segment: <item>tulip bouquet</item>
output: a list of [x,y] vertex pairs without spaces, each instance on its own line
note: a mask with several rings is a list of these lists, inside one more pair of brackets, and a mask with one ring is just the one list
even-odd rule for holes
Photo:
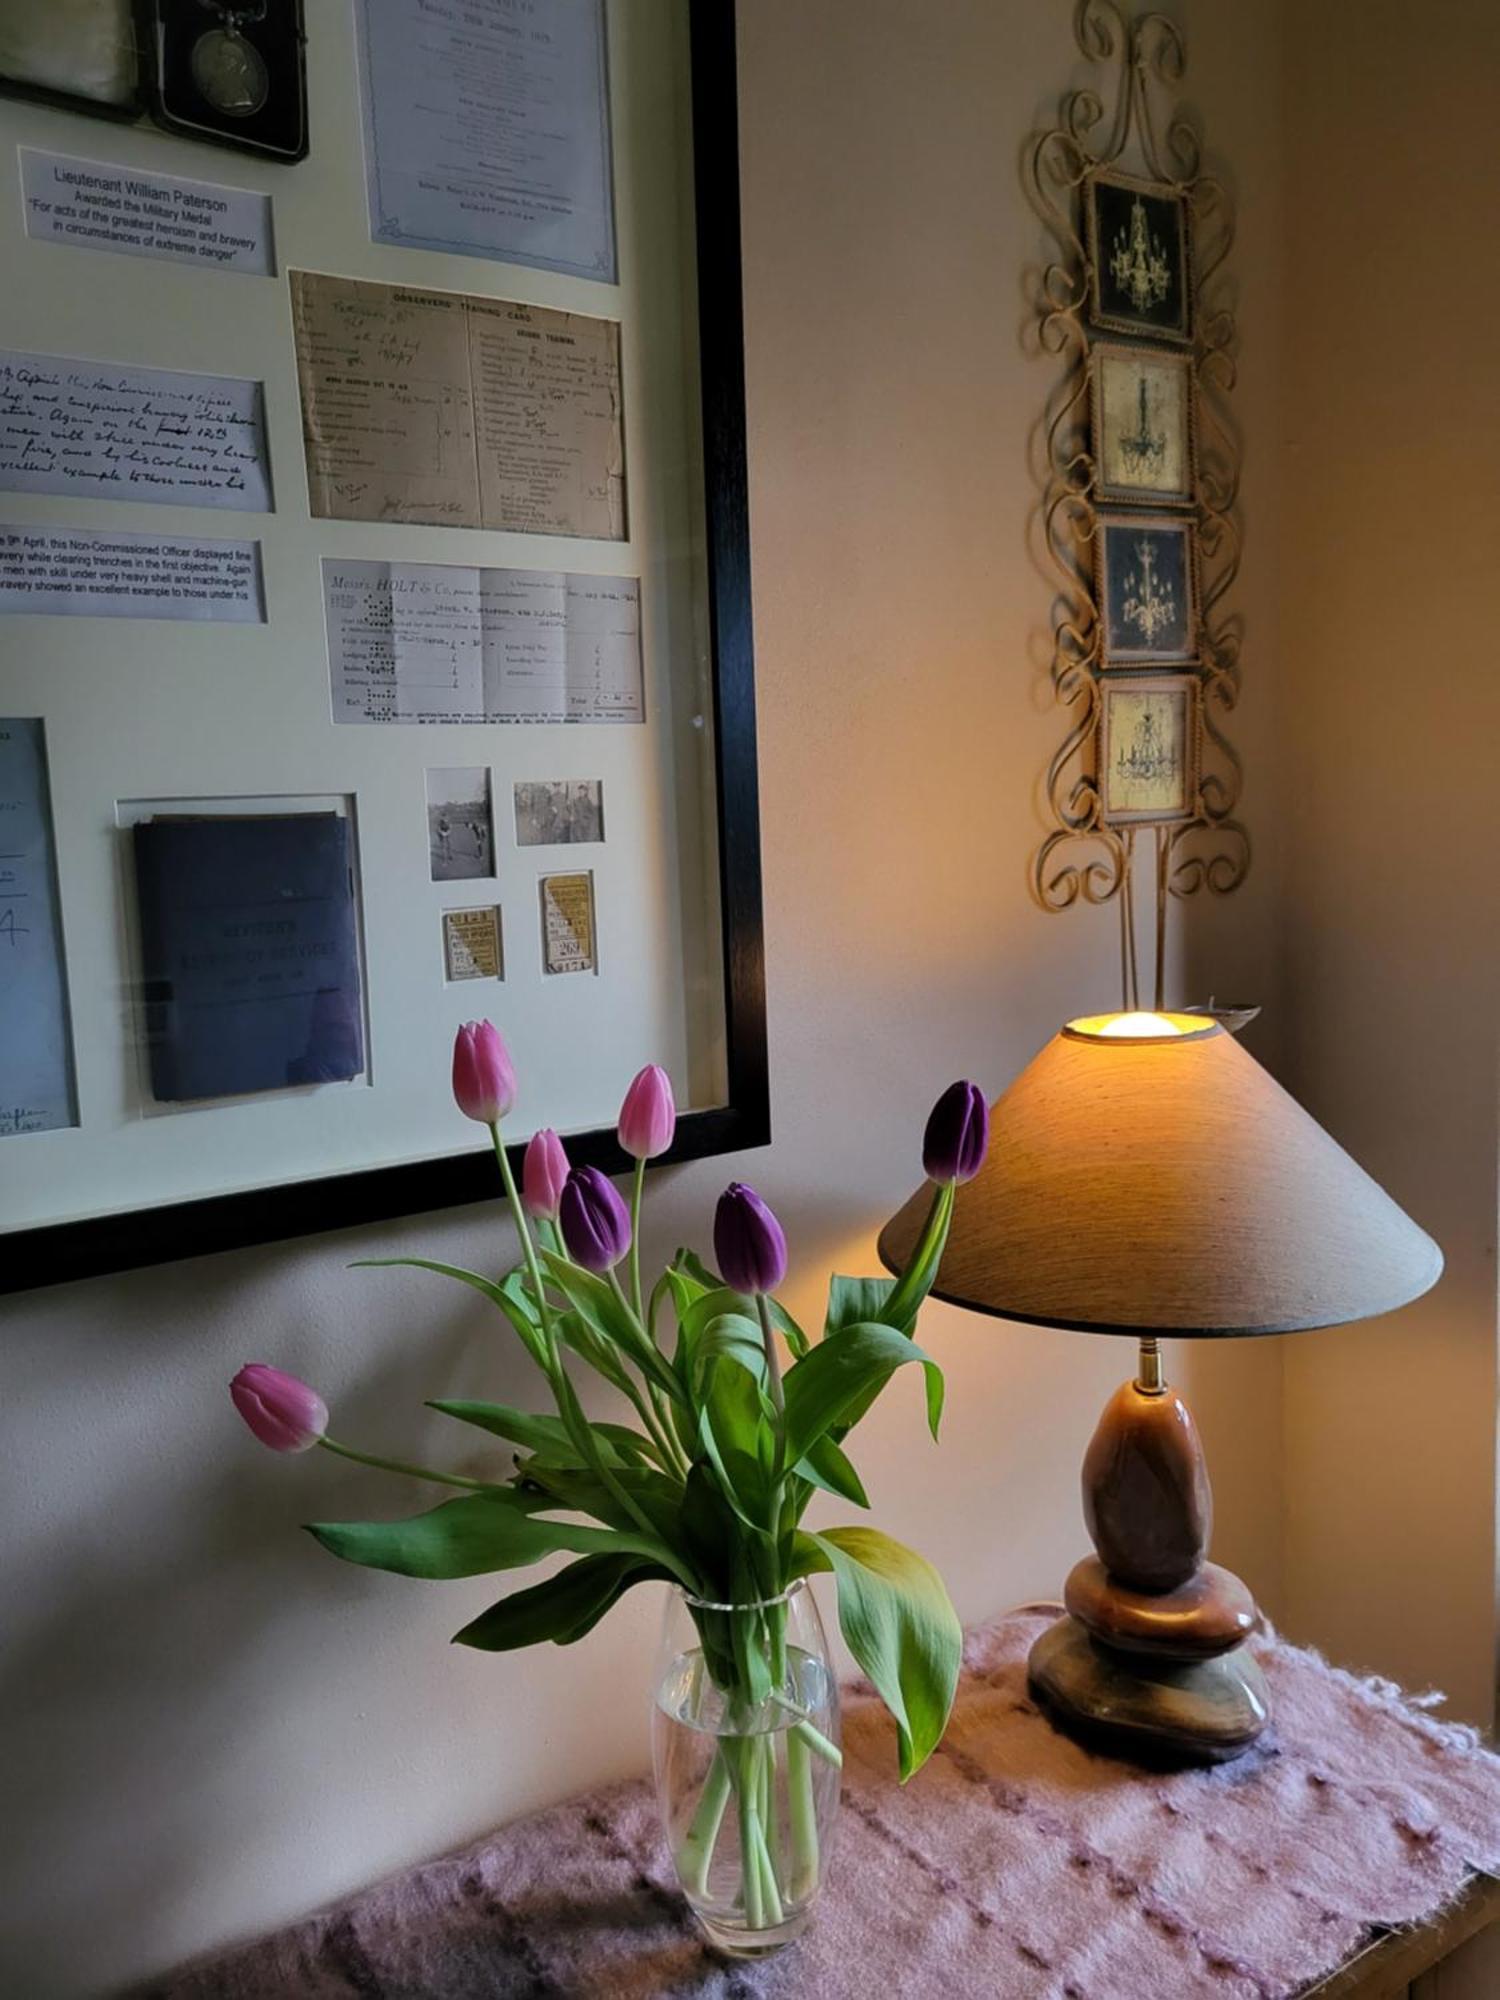
[[[619,1116],[618,1140],[636,1164],[628,1201],[596,1167],[571,1168],[557,1134],[539,1130],[527,1145],[518,1189],[501,1134],[516,1097],[515,1074],[501,1035],[487,1022],[460,1029],[454,1053],[454,1092],[461,1110],[490,1129],[521,1260],[501,1278],[423,1259],[382,1259],[442,1273],[483,1295],[535,1365],[554,1407],[542,1414],[487,1402],[439,1400],[430,1407],[511,1447],[511,1467],[487,1479],[377,1457],[332,1439],[322,1398],[276,1368],[248,1365],[231,1385],[235,1405],[261,1443],[286,1453],[316,1447],[458,1493],[410,1519],[313,1525],[316,1541],[340,1559],[409,1576],[446,1579],[522,1569],[561,1552],[575,1558],[545,1580],[503,1596],[454,1635],[462,1645],[493,1651],[580,1640],[630,1588],[652,1579],[675,1585],[696,1638],[691,1658],[717,1718],[688,1810],[669,1818],[680,1879],[702,1917],[716,1909],[732,1931],[779,1940],[815,1892],[821,1875],[818,1796],[837,1797],[837,1726],[831,1677],[823,1707],[787,1623],[801,1578],[831,1571],[845,1640],[895,1719],[902,1780],[923,1763],[946,1726],[960,1662],[961,1631],[938,1573],[919,1555],[867,1525],[804,1528],[803,1515],[816,1491],[869,1506],[845,1441],[894,1374],[910,1364],[925,1376],[927,1422],[936,1438],[944,1393],[940,1371],[911,1337],[943,1252],[956,1186],[979,1170],[987,1140],[987,1106],[975,1085],[954,1084],[933,1109],[923,1148],[932,1208],[908,1267],[895,1279],[834,1277],[821,1333],[812,1339],[774,1297],[787,1271],[787,1243],[775,1215],[751,1188],[735,1182],[720,1197],[712,1231],[716,1269],[683,1249],[647,1290],[640,1270],[639,1231],[645,1164],[671,1146],[676,1114],[666,1073],[650,1065],[632,1083]],[[624,1399],[628,1423],[586,1416],[572,1376],[581,1363]]]

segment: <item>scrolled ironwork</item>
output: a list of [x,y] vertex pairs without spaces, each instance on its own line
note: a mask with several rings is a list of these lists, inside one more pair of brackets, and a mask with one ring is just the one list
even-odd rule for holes
[[1243,881],[1250,862],[1250,835],[1237,814],[1244,771],[1222,723],[1234,711],[1241,689],[1241,620],[1225,606],[1240,570],[1239,494],[1241,443],[1228,401],[1235,387],[1236,318],[1224,272],[1236,237],[1233,203],[1221,178],[1204,168],[1201,134],[1173,98],[1186,70],[1187,50],[1180,27],[1159,11],[1130,17],[1119,0],[1078,0],[1073,28],[1080,53],[1113,75],[1065,93],[1056,126],[1035,136],[1025,156],[1028,195],[1057,248],[1034,282],[1038,349],[1063,365],[1040,426],[1044,486],[1037,516],[1055,595],[1051,629],[1050,681],[1056,702],[1069,711],[1068,729],[1047,770],[1042,795],[1052,825],[1032,860],[1033,894],[1048,911],[1119,900],[1126,929],[1121,941],[1127,994],[1136,991],[1132,876],[1137,828],[1106,821],[1097,758],[1105,672],[1102,608],[1097,600],[1091,551],[1101,518],[1095,499],[1097,470],[1088,412],[1090,260],[1082,209],[1090,176],[1103,167],[1144,174],[1183,199],[1189,220],[1193,304],[1190,352],[1197,443],[1193,506],[1201,581],[1199,659],[1189,670],[1199,679],[1197,779],[1192,818],[1155,828],[1159,984],[1164,916],[1171,899],[1232,892]]

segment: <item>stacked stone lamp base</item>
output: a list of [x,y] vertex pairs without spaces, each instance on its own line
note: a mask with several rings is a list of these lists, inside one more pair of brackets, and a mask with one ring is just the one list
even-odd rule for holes
[[1211,1491],[1194,1421],[1183,1400],[1163,1384],[1155,1341],[1147,1340],[1137,1380],[1122,1385],[1106,1407],[1084,1460],[1084,1516],[1098,1555],[1078,1562],[1065,1585],[1066,1615],[1037,1638],[1029,1658],[1029,1686],[1060,1728],[1099,1747],[1154,1763],[1222,1762],[1240,1755],[1257,1739],[1269,1718],[1265,1682],[1245,1643],[1259,1616],[1251,1593],[1237,1575],[1205,1560],[1212,1520]]

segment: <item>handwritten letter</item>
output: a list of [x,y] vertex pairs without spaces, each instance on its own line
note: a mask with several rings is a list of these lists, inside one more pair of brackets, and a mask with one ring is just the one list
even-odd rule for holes
[[244,510],[268,510],[271,506],[260,384],[250,381],[151,370],[58,356],[0,351],[0,489]]

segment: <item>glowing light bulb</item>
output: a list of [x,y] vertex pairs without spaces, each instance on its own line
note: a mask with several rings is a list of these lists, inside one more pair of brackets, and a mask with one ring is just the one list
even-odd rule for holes
[[1214,1032],[1217,1025],[1210,1017],[1141,1010],[1077,1018],[1068,1022],[1068,1031],[1076,1037],[1094,1039],[1158,1041],[1166,1039],[1197,1037]]
[[1108,1017],[1096,1031],[1102,1036],[1121,1038],[1155,1037],[1177,1035],[1183,1031],[1173,1018],[1151,1011],[1136,1011]]

